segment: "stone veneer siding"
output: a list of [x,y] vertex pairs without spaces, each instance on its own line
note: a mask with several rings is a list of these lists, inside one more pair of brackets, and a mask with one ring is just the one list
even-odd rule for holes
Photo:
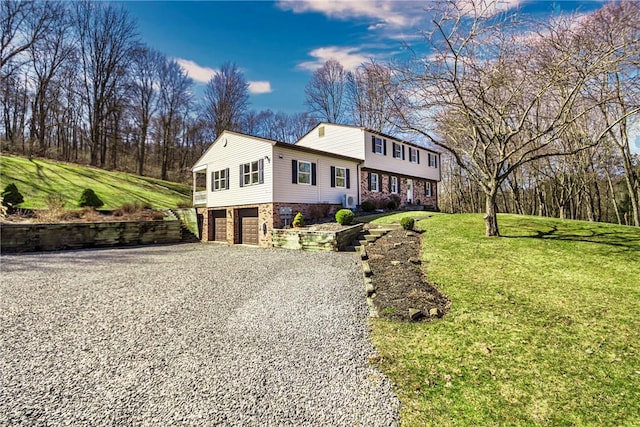
[[[272,237],[271,230],[275,228],[282,228],[284,225],[284,220],[280,218],[279,211],[280,207],[291,207],[293,217],[297,212],[301,212],[307,221],[312,217],[313,209],[326,210],[329,216],[333,216],[337,210],[341,208],[341,204],[328,204],[324,203],[320,204],[284,203],[269,203],[265,204],[246,205],[225,207],[197,208],[197,213],[203,216],[202,225],[202,242],[210,241],[209,236],[210,227],[209,222],[209,211],[226,210],[227,234],[226,242],[230,244],[235,244],[240,243],[240,221],[236,220],[238,216],[238,210],[246,208],[257,208],[259,221],[259,247],[272,247]],[[262,224],[266,224],[267,232],[263,233]]]
[[[385,172],[365,169],[361,171],[361,202],[368,201],[377,202],[385,205],[390,200],[392,196],[399,196],[401,200],[401,206],[408,204],[407,195],[407,179],[413,179],[413,198],[412,203],[419,201],[423,205],[431,209],[438,209],[437,192],[437,182],[431,180],[432,186],[432,196],[428,198],[425,194],[425,184],[429,181],[422,178],[418,178],[397,174],[392,174]],[[369,183],[368,178],[370,172],[379,174],[380,190],[377,192],[369,190]],[[397,176],[399,183],[399,193],[390,193],[390,176]],[[386,208],[386,206],[381,207]]]

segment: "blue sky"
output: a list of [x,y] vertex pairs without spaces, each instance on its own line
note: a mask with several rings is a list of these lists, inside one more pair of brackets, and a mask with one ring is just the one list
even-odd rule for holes
[[[290,113],[304,111],[304,89],[313,71],[329,58],[337,59],[348,69],[352,69],[362,62],[372,58],[381,61],[397,57],[405,51],[405,43],[417,49],[422,45],[419,31],[428,29],[425,1],[357,0],[325,0],[287,1],[136,1],[122,3],[137,21],[141,38],[145,43],[178,61],[198,85],[195,92],[200,92],[215,70],[227,61],[236,63],[241,69],[250,85],[250,108],[257,110],[268,109]],[[551,12],[589,12],[601,6],[602,1],[546,1],[502,0],[502,8],[520,7],[524,13],[547,14]]]

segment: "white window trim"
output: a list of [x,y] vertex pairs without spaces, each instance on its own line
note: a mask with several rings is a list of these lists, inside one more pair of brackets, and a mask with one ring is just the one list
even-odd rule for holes
[[[311,162],[305,161],[298,161],[297,182],[298,184],[305,185],[312,185],[312,166]],[[302,175],[307,175],[308,177],[308,182],[304,182],[300,179]],[[301,170],[304,164],[308,165],[308,172],[304,171]]]
[[[213,191],[222,191],[227,189],[226,184],[227,186],[227,183],[228,177],[226,176],[226,169],[222,169],[220,170],[214,171],[214,180]],[[223,172],[225,175],[224,179],[222,177]]]
[[[392,142],[392,147],[393,151],[392,156],[394,158],[401,159],[402,157],[402,145],[394,142],[393,144]],[[397,149],[397,156],[396,153],[396,147]]]
[[[252,162],[246,163],[243,164],[243,173],[241,178],[243,181],[243,186],[249,186],[259,184],[260,180],[260,162],[257,160]],[[249,171],[247,173],[245,170],[247,165],[249,167]],[[253,179],[255,174],[257,173],[255,181]],[[254,171],[253,167],[254,163],[256,167]],[[248,183],[246,178],[250,178]]]
[[372,184],[371,187],[371,192],[379,192],[380,190],[380,175],[376,173],[371,173],[371,180],[373,185],[373,181],[374,176],[375,178],[375,189]]
[[409,159],[411,163],[418,163],[418,150],[415,148],[410,147],[409,151]]
[[427,182],[429,181],[425,182],[426,190],[426,196],[429,197],[433,197],[432,190],[431,182]]
[[392,194],[398,194],[399,190],[399,181],[397,176],[390,176],[390,190]]
[[374,137],[375,150],[375,154],[385,155],[384,154],[384,142],[382,138]]
[[[338,188],[346,188],[346,168],[342,167],[337,167],[336,165],[335,169],[335,173],[334,177],[335,187]],[[338,179],[342,179],[343,184],[341,185],[338,184]],[[339,171],[342,171],[342,175],[341,177],[337,176]]]

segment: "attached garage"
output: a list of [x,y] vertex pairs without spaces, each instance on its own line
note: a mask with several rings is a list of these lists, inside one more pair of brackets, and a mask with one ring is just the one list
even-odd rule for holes
[[237,224],[239,237],[238,242],[239,243],[251,245],[259,245],[259,229],[258,208],[244,208],[242,209],[238,209],[236,219],[237,217]]
[[227,242],[227,222],[226,209],[221,210],[209,210],[209,233],[208,240],[211,241]]

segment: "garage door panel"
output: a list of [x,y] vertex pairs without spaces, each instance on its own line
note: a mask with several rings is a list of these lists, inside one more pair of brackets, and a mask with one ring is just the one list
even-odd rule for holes
[[259,227],[258,212],[257,208],[248,208],[242,209],[238,212],[239,215],[240,225],[241,243],[246,244],[255,245],[259,245]]
[[214,239],[217,241],[226,241],[227,239],[227,222],[226,217],[222,217],[224,218],[215,218],[215,223],[214,228],[215,232],[214,235]]

